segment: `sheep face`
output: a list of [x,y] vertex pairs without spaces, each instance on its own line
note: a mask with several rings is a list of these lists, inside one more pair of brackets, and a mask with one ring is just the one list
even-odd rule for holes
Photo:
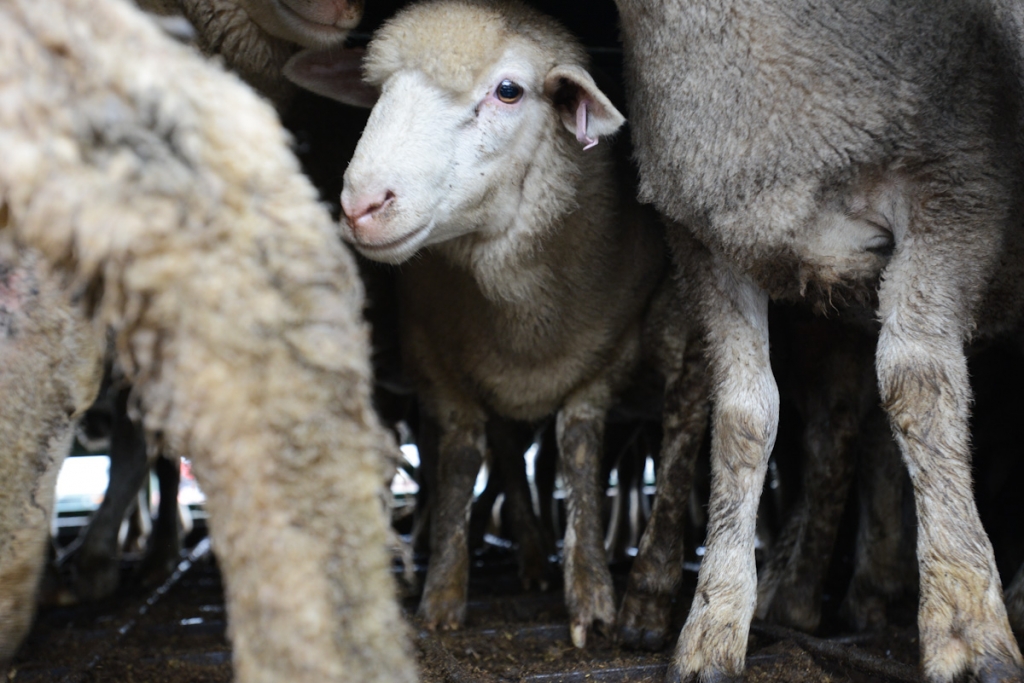
[[[585,71],[585,55],[572,38],[553,22],[517,5],[500,10],[480,4],[449,0],[414,7],[397,16],[376,35],[367,52],[364,77],[378,98],[346,174],[341,200],[345,216],[341,229],[343,238],[369,259],[392,263],[404,262],[421,248],[472,234],[471,241],[491,242],[523,224],[548,225],[573,207],[582,149],[620,128],[624,119]],[[352,58],[326,52],[300,54],[286,67],[285,74],[304,87],[349,103],[357,102],[368,86],[358,84]]]
[[422,246],[442,242],[472,232],[486,233],[503,229],[507,221],[499,217],[515,215],[520,186],[543,140],[559,133],[558,116],[542,90],[545,74],[511,50],[466,94],[449,93],[419,71],[402,71],[387,80],[347,171],[341,199],[346,218],[342,227],[343,237],[370,259],[396,263],[406,260]]
[[363,14],[363,0],[236,0],[237,4],[244,9],[261,28],[272,35],[305,47],[325,47],[343,42],[349,30],[357,25]]

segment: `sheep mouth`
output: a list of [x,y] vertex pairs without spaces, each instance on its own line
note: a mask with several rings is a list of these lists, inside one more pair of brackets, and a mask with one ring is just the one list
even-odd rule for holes
[[354,17],[342,17],[335,23],[322,23],[304,16],[299,13],[282,0],[274,0],[274,4],[282,18],[290,25],[292,30],[315,35],[318,40],[310,41],[297,41],[305,47],[321,47],[326,43],[339,43],[347,37],[348,30],[355,26],[360,18],[358,14]]
[[391,241],[380,243],[368,243],[354,240],[353,244],[360,252],[369,257],[374,257],[383,256],[388,252],[396,251],[412,243],[428,231],[430,225],[423,225]]

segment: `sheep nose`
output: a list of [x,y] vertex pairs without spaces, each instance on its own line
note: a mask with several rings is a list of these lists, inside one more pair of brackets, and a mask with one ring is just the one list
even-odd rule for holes
[[395,199],[395,195],[390,189],[379,193],[352,197],[342,196],[342,209],[354,236],[358,237],[358,232],[366,232],[371,226],[374,221]]

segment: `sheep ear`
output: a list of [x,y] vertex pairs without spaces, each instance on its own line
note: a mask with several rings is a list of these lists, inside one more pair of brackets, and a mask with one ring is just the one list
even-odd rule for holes
[[589,149],[598,143],[600,136],[613,134],[624,124],[625,118],[599,89],[590,74],[581,67],[573,65],[554,66],[545,77],[544,92],[551,99],[558,110],[562,121],[569,132],[573,133],[585,149]]
[[335,47],[322,49],[307,49],[299,52],[289,59],[283,70],[284,75],[291,81],[303,88],[323,96],[357,107],[372,108],[379,96],[377,89],[363,82],[361,65],[365,50],[361,48],[352,48],[340,49]]

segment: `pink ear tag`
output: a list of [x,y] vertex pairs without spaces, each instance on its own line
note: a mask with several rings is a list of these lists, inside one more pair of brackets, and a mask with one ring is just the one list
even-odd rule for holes
[[587,136],[588,115],[587,104],[585,100],[581,100],[578,106],[576,114],[576,119],[577,129],[576,134],[577,140],[581,143],[585,143],[583,149],[585,151],[590,149],[598,144],[599,138]]

